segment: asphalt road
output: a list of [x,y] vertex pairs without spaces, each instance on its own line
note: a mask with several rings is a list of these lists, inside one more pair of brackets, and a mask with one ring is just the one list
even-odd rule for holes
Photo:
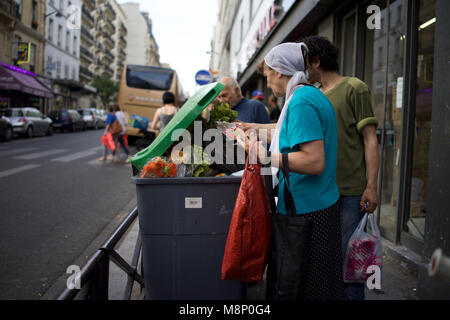
[[[68,133],[57,133],[49,137],[37,137],[30,139],[17,139],[4,143],[0,143],[0,299],[40,299],[53,284],[80,255],[85,253],[88,247],[135,197],[135,187],[130,183],[131,169],[130,164],[101,163],[96,160],[103,153],[100,138],[104,130],[89,131],[84,132]],[[123,160],[125,155],[120,151]]]

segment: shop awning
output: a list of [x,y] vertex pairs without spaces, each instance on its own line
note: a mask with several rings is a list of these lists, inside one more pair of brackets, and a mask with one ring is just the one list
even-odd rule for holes
[[42,97],[47,98],[53,98],[54,96],[51,90],[48,88],[37,79],[31,75],[24,72],[16,71],[10,68],[0,65],[0,89],[5,90],[17,90],[28,94]]

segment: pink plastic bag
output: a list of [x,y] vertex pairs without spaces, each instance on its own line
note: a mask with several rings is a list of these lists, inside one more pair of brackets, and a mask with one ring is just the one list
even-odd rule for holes
[[[346,254],[344,266],[344,282],[348,283],[353,282],[366,282],[371,273],[367,273],[367,269],[371,266],[382,266],[382,250],[380,233],[378,227],[374,221],[373,214],[365,214],[349,241]],[[367,233],[364,229],[367,223]]]

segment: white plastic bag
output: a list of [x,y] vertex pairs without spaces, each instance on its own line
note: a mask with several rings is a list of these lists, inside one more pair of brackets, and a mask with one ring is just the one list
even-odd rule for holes
[[[377,266],[381,267],[382,263],[382,255],[381,236],[378,227],[374,221],[374,217],[373,214],[364,214],[357,228],[350,238],[344,262],[344,282],[348,283],[353,282],[366,282],[371,273],[367,274],[367,269],[371,266]],[[367,233],[364,229],[367,223]]]

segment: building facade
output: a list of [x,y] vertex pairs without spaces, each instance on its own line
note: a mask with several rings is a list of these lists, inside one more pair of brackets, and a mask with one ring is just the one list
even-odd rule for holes
[[113,8],[117,14],[114,23],[117,31],[114,38],[116,46],[113,51],[115,58],[113,65],[114,71],[114,75],[113,77],[115,81],[120,81],[122,74],[126,61],[127,36],[128,32],[126,25],[127,17],[121,7],[115,2],[117,1],[112,1]]
[[148,13],[140,12],[138,3],[126,3],[120,5],[127,17],[126,28],[128,31],[126,41],[127,39],[126,57],[127,55],[126,63],[131,64],[156,66],[160,66],[159,48],[152,32],[152,23]]
[[31,52],[30,63],[21,65],[21,68],[32,72],[40,76],[44,75],[45,27],[46,1],[41,1],[7,0],[1,2],[0,9],[1,18],[0,21],[0,41],[1,45],[0,56],[0,61],[13,65],[15,64],[17,57],[17,46],[19,42],[27,42],[31,43]]
[[93,31],[95,27],[95,20],[92,14],[95,10],[95,0],[82,0],[82,14],[80,36],[80,59],[79,78],[82,83],[87,84],[91,83],[93,76],[93,66],[91,70],[91,66],[94,62],[94,57],[93,53],[95,45],[95,39],[93,35]]
[[[49,102],[53,97],[52,92],[41,80],[45,74],[44,61],[45,45],[46,41],[45,34],[45,18],[47,3],[44,1],[5,0],[0,2],[0,57],[2,77],[0,82],[0,107],[19,107],[30,106],[35,107],[45,112]],[[18,65],[18,49],[19,43],[27,43],[30,45],[29,62]],[[30,85],[26,85],[25,80]]]
[[117,31],[114,21],[116,20],[117,15],[111,4],[111,0],[96,0],[96,8],[92,13],[94,16],[95,22],[94,35],[95,41],[94,56],[95,58],[91,69],[94,75],[105,75],[113,80],[114,74],[113,64],[115,59],[114,53],[114,49],[116,46],[115,35]]
[[[223,43],[219,38],[214,40],[214,44],[224,43],[212,49],[220,53],[229,49],[229,65],[229,70],[218,68],[224,76],[228,74],[237,78],[246,96],[255,89],[262,89],[267,97],[271,93],[264,80],[256,71],[257,66],[270,49],[283,42],[298,42],[308,35],[322,35],[333,41],[340,50],[340,73],[346,76],[355,76],[366,82],[372,94],[374,112],[379,121],[377,132],[381,157],[378,187],[379,205],[375,214],[383,236],[390,246],[410,259],[419,281],[418,294],[419,298],[450,298],[450,290],[436,279],[428,277],[427,270],[431,255],[436,248],[441,248],[445,254],[450,255],[450,205],[446,198],[450,191],[448,160],[450,156],[450,111],[446,106],[450,98],[447,88],[450,70],[447,66],[450,43],[447,33],[450,23],[446,16],[450,9],[450,2],[445,0],[427,0],[329,1],[313,0],[291,1],[263,1],[253,14],[253,7],[258,1],[241,1],[233,21],[225,32],[231,38]],[[262,22],[258,17],[265,17]]]
[[68,8],[72,5],[81,8],[82,0],[47,0],[46,25],[45,68],[45,77],[51,80],[53,90],[56,95],[55,101],[50,107],[50,109],[65,109],[78,107],[78,102],[83,84],[79,82],[80,58],[80,43],[81,33],[80,29],[71,27],[67,22]]

